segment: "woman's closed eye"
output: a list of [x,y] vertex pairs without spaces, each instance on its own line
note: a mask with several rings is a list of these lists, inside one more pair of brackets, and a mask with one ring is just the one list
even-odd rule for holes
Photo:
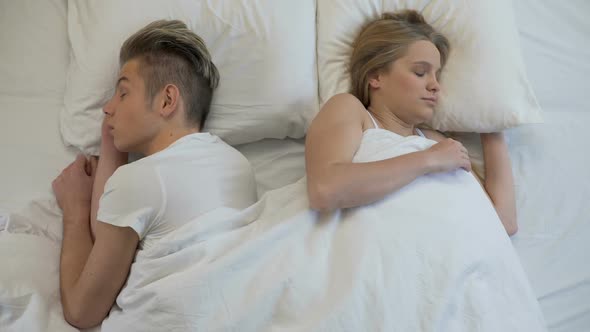
[[419,77],[423,77],[426,73],[423,71],[416,71],[413,73]]

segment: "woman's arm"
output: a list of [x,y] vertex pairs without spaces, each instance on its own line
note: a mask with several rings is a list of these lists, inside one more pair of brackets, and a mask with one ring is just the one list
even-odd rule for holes
[[94,243],[96,235],[95,233],[97,228],[97,216],[99,201],[104,191],[104,187],[107,181],[119,166],[126,164],[128,159],[128,154],[118,151],[114,145],[113,138],[109,131],[105,121],[103,121],[102,128],[102,136],[100,150],[100,156],[92,189],[91,208],[90,218],[91,222],[92,239]]
[[[485,181],[483,181],[473,172],[474,176],[486,192],[492,203],[508,235],[512,235],[516,233],[518,229],[516,217],[515,197],[513,184],[513,180],[507,146],[502,133],[497,133],[485,134],[480,134],[484,157],[485,177]],[[446,139],[443,135],[435,131],[423,129],[423,131],[428,138],[439,141]]]
[[306,166],[308,191],[311,208],[319,210],[329,210],[359,206],[374,202],[401,188],[420,176],[432,172],[445,171],[461,167],[469,168],[469,163],[462,151],[464,149],[460,143],[452,140],[445,141],[428,150],[411,153],[385,160],[365,163],[351,163],[361,141],[366,112],[363,106],[353,95],[341,94],[335,96],[328,101],[311,124],[306,140]]
[[514,186],[513,178],[507,144],[506,144],[503,133],[499,132],[498,133],[480,134],[484,157],[485,174],[484,187],[490,198],[508,234],[512,235],[516,233],[518,229],[516,214],[516,208]]

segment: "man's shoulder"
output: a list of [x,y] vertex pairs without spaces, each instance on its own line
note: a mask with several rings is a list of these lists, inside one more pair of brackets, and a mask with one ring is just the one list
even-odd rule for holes
[[157,181],[156,171],[156,167],[151,163],[143,161],[141,159],[124,165],[117,168],[108,181],[112,185],[135,186],[155,181]]

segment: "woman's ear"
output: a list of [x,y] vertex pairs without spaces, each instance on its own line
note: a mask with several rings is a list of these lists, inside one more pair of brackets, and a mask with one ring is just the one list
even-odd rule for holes
[[177,86],[173,84],[169,84],[164,87],[162,95],[161,103],[160,104],[161,106],[159,111],[162,116],[167,117],[173,114],[176,110],[180,103],[180,94],[179,90]]
[[376,89],[380,88],[381,84],[380,76],[381,76],[379,71],[374,71],[368,74],[368,83],[370,88]]

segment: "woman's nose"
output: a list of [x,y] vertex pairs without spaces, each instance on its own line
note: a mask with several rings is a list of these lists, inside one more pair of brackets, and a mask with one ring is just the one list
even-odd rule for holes
[[437,79],[438,78],[433,78],[429,83],[428,90],[436,93],[436,92],[440,91],[440,85]]

